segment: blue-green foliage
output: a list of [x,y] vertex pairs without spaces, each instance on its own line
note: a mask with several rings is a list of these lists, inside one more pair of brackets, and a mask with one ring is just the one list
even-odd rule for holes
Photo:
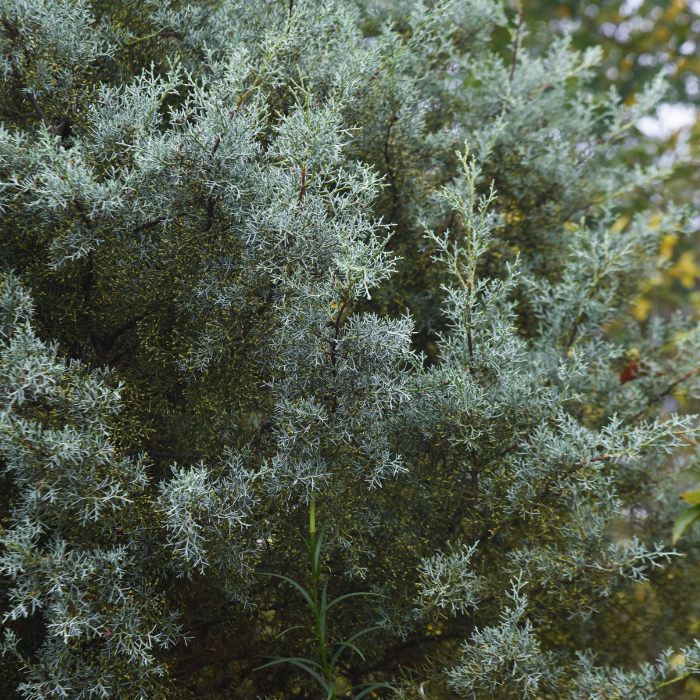
[[[139,522],[138,505],[146,506],[149,481],[145,459],[120,456],[110,439],[110,417],[120,409],[119,392],[106,384],[104,370],[88,371],[77,363],[68,364],[58,356],[58,348],[37,338],[31,324],[33,304],[13,274],[2,279],[2,315],[0,319],[2,410],[0,445],[5,471],[17,488],[10,527],[2,529],[0,571],[11,582],[5,596],[5,653],[17,653],[29,674],[19,687],[29,697],[107,697],[116,685],[132,686],[135,695],[150,696],[166,668],[155,656],[180,636],[174,615],[149,579],[153,574],[142,563],[154,544],[145,523]],[[17,647],[18,639],[11,622],[41,614],[47,637],[33,658],[26,658]],[[93,661],[87,663],[83,650],[100,639]]]
[[[366,2],[63,2],[4,0],[0,3],[3,101],[0,131],[0,463],[4,476],[0,507],[0,602],[5,639],[1,691],[25,698],[128,698],[251,697],[315,697],[313,668],[328,698],[373,687],[413,698],[649,698],[700,669],[700,649],[683,630],[657,659],[620,642],[620,599],[678,559],[663,540],[674,513],[667,503],[681,448],[697,447],[695,420],[659,407],[677,389],[696,396],[700,329],[682,315],[640,327],[629,313],[641,280],[656,270],[659,241],[687,227],[686,211],[642,212],[623,228],[614,225],[627,195],[651,187],[663,171],[624,168],[614,156],[635,123],[664,93],[658,80],[632,106],[586,89],[601,56],[575,53],[564,38],[537,56],[501,4],[485,0],[458,3]],[[321,581],[320,550],[303,545],[279,520],[302,530],[310,506],[325,520],[323,599],[342,600],[330,617],[295,595]],[[636,623],[654,645],[669,640],[641,615]],[[357,645],[328,664],[325,648]],[[493,37],[512,32],[506,56]],[[264,658],[304,661],[265,666]],[[636,361],[633,382],[619,378]]]

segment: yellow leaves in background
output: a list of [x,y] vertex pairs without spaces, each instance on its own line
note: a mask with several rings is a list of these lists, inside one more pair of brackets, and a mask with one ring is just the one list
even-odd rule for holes
[[679,13],[686,9],[686,0],[673,0],[670,6],[666,12],[666,17],[670,19],[675,19]]
[[611,233],[616,234],[622,232],[629,222],[630,220],[630,216],[626,214],[622,214],[617,220],[610,229]]
[[634,303],[631,312],[634,317],[639,321],[643,321],[647,318],[652,307],[651,301],[643,296],[639,296]]
[[689,492],[681,493],[680,496],[682,500],[691,505],[700,505],[700,488]]
[[[687,291],[683,295],[696,309],[700,310],[700,290],[693,291],[700,276],[700,268],[698,264],[696,251],[692,249],[678,253],[676,248],[679,238],[673,235],[666,235],[662,240],[659,250],[659,264],[664,265],[675,258],[675,263],[648,279],[642,288],[640,296],[633,302],[631,313],[637,320],[642,321],[647,319],[654,305],[652,298],[670,291],[677,282]],[[621,216],[610,230],[614,232],[620,232],[628,222],[621,222],[625,217]]]
[[[692,289],[695,285],[695,281],[700,275],[700,269],[696,263],[694,250],[687,250],[680,254],[675,264],[665,272],[673,279],[677,279],[686,289]],[[659,261],[663,263],[669,260],[673,257],[675,246],[678,240],[677,236],[670,235],[666,235],[663,240],[660,249]]]
[[695,285],[696,278],[700,276],[700,270],[695,261],[695,251],[690,250],[682,253],[675,265],[667,271],[673,277],[679,280],[682,285],[687,289],[692,289]]
[[664,262],[671,259],[673,254],[674,247],[678,240],[677,236],[668,235],[663,238],[659,253],[660,261]]

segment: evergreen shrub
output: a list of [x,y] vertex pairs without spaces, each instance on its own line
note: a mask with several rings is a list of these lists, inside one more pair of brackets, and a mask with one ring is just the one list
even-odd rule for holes
[[691,211],[647,209],[621,220],[628,198],[650,191],[664,171],[630,167],[619,157],[626,137],[665,93],[657,79],[631,104],[590,88],[601,52],[577,53],[564,37],[539,51],[516,14],[494,0],[427,3],[350,0],[220,0],[188,4],[174,0],[0,0],[0,206],[0,604],[3,635],[0,696],[36,700],[371,697],[611,700],[690,696],[699,666],[697,541],[691,530],[673,551],[669,539],[678,504],[678,475],[695,464],[696,421],[663,400],[698,396],[700,328],[684,315],[638,323],[631,312],[640,284],[661,266],[659,242],[688,230]]

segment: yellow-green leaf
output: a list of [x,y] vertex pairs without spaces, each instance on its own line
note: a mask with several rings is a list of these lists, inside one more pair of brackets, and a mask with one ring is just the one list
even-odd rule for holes
[[700,504],[691,507],[684,511],[678,518],[674,526],[672,537],[672,541],[674,545],[677,541],[688,529],[694,522],[700,518]]
[[700,488],[691,491],[680,494],[681,498],[685,501],[691,505],[696,505],[700,504]]

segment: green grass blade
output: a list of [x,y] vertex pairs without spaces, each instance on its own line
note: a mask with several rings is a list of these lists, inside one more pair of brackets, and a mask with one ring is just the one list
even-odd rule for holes
[[[335,653],[330,662],[330,667],[334,668],[336,663],[342,652],[348,645],[352,645],[353,642],[361,636],[375,630],[380,629],[380,626],[374,626],[360,631],[353,635],[345,641],[333,643],[340,648]],[[358,654],[359,652],[361,657],[362,655],[358,649]],[[353,648],[357,649],[353,644]]]
[[354,643],[350,642],[344,642],[342,648],[350,648],[354,650],[361,657],[364,662],[365,658],[361,651],[359,649]]
[[321,527],[316,545],[315,552],[313,553],[314,559],[314,568],[317,569],[319,560],[322,543],[325,535],[325,531],[328,521],[326,520]]
[[315,666],[321,669],[322,667],[317,663],[308,659],[295,657],[284,658],[282,657],[276,657],[275,659],[253,670],[260,670],[275,665],[286,663],[299,667],[314,677],[321,685],[324,690],[328,692],[329,686],[322,676],[313,669],[311,665]]
[[294,629],[300,628],[304,628],[304,626],[302,625],[297,625],[286,629],[282,632],[277,635],[276,635],[275,639],[276,639],[282,636],[288,632]]
[[279,578],[286,581],[290,583],[298,589],[302,594],[307,603],[312,610],[314,607],[311,597],[309,595],[302,586],[293,580],[288,577],[278,574],[266,572],[261,572],[260,576],[261,575],[269,576]]
[[366,685],[365,689],[353,697],[353,700],[359,700],[375,690],[382,688],[386,688],[390,690],[395,690],[394,686],[386,683],[373,683],[369,684],[364,684],[351,688],[350,690],[357,688],[362,687]]
[[329,576],[324,583],[322,591],[321,602],[321,610],[319,622],[319,625],[322,639],[326,640],[325,639],[326,622],[327,618],[326,614],[323,610],[326,608],[327,594],[327,590],[330,578]]
[[298,529],[286,521],[278,517],[274,516],[273,520],[274,519],[281,523],[285,525],[295,532],[305,544],[310,554],[311,554],[311,548],[310,543]]
[[345,594],[335,599],[329,603],[321,609],[321,614],[324,614],[332,607],[337,603],[349,598],[358,596],[371,595],[379,595],[372,592],[353,592],[351,593]]

